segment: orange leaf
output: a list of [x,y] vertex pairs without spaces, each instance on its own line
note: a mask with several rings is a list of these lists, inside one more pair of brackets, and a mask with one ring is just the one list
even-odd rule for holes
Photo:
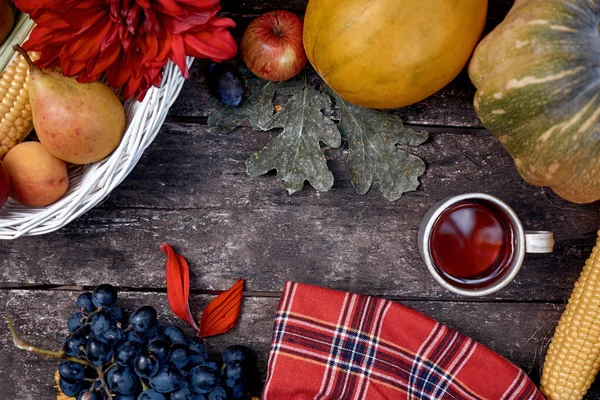
[[245,281],[241,278],[229,289],[218,296],[209,303],[204,310],[201,319],[200,329],[197,335],[202,338],[217,335],[228,331],[236,326],[240,311],[242,299],[242,295]]
[[161,251],[167,254],[166,273],[166,277],[167,295],[170,307],[174,314],[186,322],[195,329],[199,329],[192,316],[189,307],[189,268],[185,259],[181,256],[174,252],[171,246],[167,244],[160,245]]

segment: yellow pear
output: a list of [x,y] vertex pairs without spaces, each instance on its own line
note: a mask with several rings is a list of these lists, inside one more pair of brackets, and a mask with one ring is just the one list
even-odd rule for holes
[[28,88],[34,127],[41,144],[55,157],[73,164],[85,164],[98,161],[110,154],[119,144],[122,138],[126,122],[125,111],[119,99],[109,87],[102,82],[80,83],[74,78],[65,77],[59,72],[51,70],[42,70],[34,66],[24,50],[16,45],[15,50],[19,51],[29,62],[31,74]]

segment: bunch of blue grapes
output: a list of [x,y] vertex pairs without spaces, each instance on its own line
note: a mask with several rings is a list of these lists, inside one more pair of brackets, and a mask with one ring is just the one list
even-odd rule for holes
[[207,355],[203,342],[198,337],[186,337],[182,330],[172,325],[158,323],[156,310],[148,305],[135,310],[127,319],[124,309],[116,305],[117,291],[113,286],[105,284],[97,287],[94,291],[81,294],[77,300],[77,311],[68,320],[69,336],[65,339],[63,349],[66,358],[59,366],[59,387],[65,395],[81,400],[222,400],[229,399],[238,400],[247,399],[254,388],[250,386],[257,381],[255,355],[246,347],[237,345],[227,348],[221,355],[222,365]]

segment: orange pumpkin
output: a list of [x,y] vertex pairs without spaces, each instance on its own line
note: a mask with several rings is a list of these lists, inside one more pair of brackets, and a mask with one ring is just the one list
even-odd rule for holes
[[486,20],[487,0],[310,0],[307,7],[304,24],[304,46],[310,62],[325,81],[345,100],[358,105],[374,108],[396,108],[416,102],[430,96],[450,82],[466,64],[482,33]]

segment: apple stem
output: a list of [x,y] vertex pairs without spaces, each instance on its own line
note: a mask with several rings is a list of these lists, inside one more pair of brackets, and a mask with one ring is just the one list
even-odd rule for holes
[[277,14],[275,11],[274,16],[276,23],[273,31],[276,36],[282,36],[281,31],[280,22],[278,12]]
[[29,66],[31,71],[38,70],[38,68],[36,67],[26,51],[19,45],[18,44],[13,46],[13,49],[21,54],[27,62]]

